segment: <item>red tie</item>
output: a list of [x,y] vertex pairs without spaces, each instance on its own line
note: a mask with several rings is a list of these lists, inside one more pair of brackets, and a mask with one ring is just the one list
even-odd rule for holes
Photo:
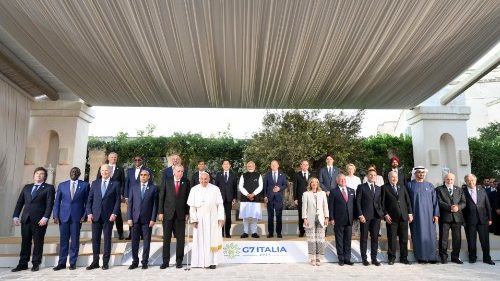
[[175,190],[177,196],[179,193],[180,183],[181,182],[177,181],[175,183]]
[[348,201],[348,197],[346,191],[346,189],[344,188],[342,188],[342,194],[343,198],[347,204]]

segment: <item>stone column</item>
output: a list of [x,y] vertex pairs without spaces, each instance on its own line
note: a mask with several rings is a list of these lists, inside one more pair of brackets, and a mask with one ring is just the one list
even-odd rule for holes
[[416,166],[421,165],[426,167],[429,171],[427,176],[427,180],[435,185],[442,184],[443,175],[449,171],[456,174],[456,179],[455,184],[459,186],[464,183],[463,179],[465,175],[471,172],[471,168],[466,121],[469,119],[470,112],[470,108],[466,106],[419,106],[409,112],[407,116],[408,123],[411,127],[412,140],[413,144],[414,162]]
[[80,102],[72,101],[44,101],[42,102],[33,102],[30,114],[30,120],[28,134],[28,138],[25,159],[23,182],[31,182],[34,168],[40,166],[48,167],[50,165],[55,168],[54,179],[56,186],[63,181],[69,179],[69,172],[72,167],[79,167],[82,172],[82,180],[85,169],[89,124],[93,121],[95,114],[91,108]]
[[106,155],[105,150],[101,149],[94,149],[89,151],[89,154],[88,163],[90,167],[89,176],[89,182],[91,182],[96,179],[98,170],[99,170],[100,166],[106,162]]

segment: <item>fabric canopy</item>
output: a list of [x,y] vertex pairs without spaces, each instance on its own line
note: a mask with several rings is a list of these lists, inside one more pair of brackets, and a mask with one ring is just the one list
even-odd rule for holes
[[8,46],[18,46],[11,50],[35,69],[37,63],[49,72],[68,89],[90,105],[249,108],[412,108],[440,89],[469,67],[500,40],[500,0],[415,0],[411,1],[367,0],[310,0],[254,0],[250,1],[194,0],[114,0],[90,1],[44,0],[0,0],[0,27],[10,35],[12,42],[3,42]]

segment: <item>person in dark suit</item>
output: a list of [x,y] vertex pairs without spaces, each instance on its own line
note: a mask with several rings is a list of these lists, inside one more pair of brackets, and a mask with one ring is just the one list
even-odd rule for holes
[[[55,190],[54,186],[46,183],[45,182],[47,175],[46,169],[42,167],[35,168],[33,177],[34,181],[32,184],[28,184],[23,187],[16,204],[13,214],[13,223],[17,226],[21,225],[21,235],[22,239],[19,263],[11,272],[15,272],[28,269],[28,264],[31,254],[31,245],[33,241],[32,265],[33,264],[31,271],[38,271],[42,259],[43,251],[44,239],[47,227],[47,223],[49,219],[53,209]],[[22,210],[21,220],[19,218]]]
[[400,258],[400,263],[409,265],[408,256],[408,231],[409,225],[413,220],[411,203],[409,195],[405,185],[399,185],[398,177],[398,173],[390,170],[388,182],[382,186],[382,206],[384,213],[384,218],[386,222],[388,245],[388,264],[393,265],[396,257],[397,241],[397,236],[399,236]]
[[500,235],[500,215],[495,211],[499,208],[497,205],[496,199],[498,192],[497,187],[494,181],[494,178],[491,182],[490,179],[484,179],[483,184],[483,186],[488,196],[492,211],[491,211],[493,219],[492,221],[492,225],[489,226],[489,232],[494,234],[495,235]]
[[354,189],[347,187],[345,175],[339,174],[336,179],[337,184],[337,188],[332,189],[329,203],[330,207],[329,208],[330,216],[329,214],[330,224],[334,225],[335,241],[339,265],[342,266],[345,264],[350,265],[354,265],[351,261],[352,222],[354,217],[355,193]]
[[158,201],[158,188],[150,182],[150,173],[147,169],[140,170],[140,178],[139,182],[132,186],[129,194],[127,212],[128,221],[127,221],[132,233],[132,253],[133,261],[129,268],[130,269],[134,269],[138,267],[139,259],[138,255],[140,238],[143,237],[142,269],[147,269],[150,249],[152,228],[156,221]]
[[101,178],[92,182],[86,207],[86,210],[88,221],[92,223],[92,239],[93,261],[86,269],[89,270],[99,268],[99,258],[101,239],[102,234],[104,238],[104,248],[102,269],[105,270],[109,269],[109,263],[111,252],[111,241],[113,225],[117,218],[120,211],[120,186],[118,182],[113,181],[110,175],[111,168],[109,164],[105,164],[100,167]]
[[[294,203],[297,205],[299,218],[298,224],[299,228],[299,237],[304,237],[305,233],[304,222],[302,216],[302,199],[303,193],[307,191],[309,178],[313,176],[309,171],[309,163],[307,160],[303,160],[300,165],[301,170],[294,175],[293,187],[294,189],[293,196],[294,194]],[[325,227],[326,229],[326,224]]]
[[491,207],[485,191],[483,188],[477,188],[476,185],[477,178],[472,174],[467,174],[464,179],[467,186],[464,190],[466,201],[466,205],[463,210],[463,214],[465,223],[465,231],[468,247],[469,263],[475,263],[477,259],[477,251],[476,247],[477,239],[477,234],[479,234],[479,238],[483,254],[483,262],[492,265],[496,264],[492,260],[490,255],[489,234],[488,227],[492,222]]
[[287,187],[287,181],[286,176],[279,168],[279,164],[277,160],[273,160],[270,165],[271,169],[264,178],[264,201],[267,205],[268,219],[268,233],[267,238],[272,238],[274,235],[274,216],[276,213],[276,232],[278,238],[282,238],[282,216],[284,191]]
[[[174,174],[173,168],[178,165],[182,165],[182,161],[180,156],[179,155],[174,153],[170,156],[172,164],[172,166],[165,168],[162,173],[161,186],[164,186],[166,180],[173,178]],[[184,166],[183,180],[187,180],[188,168]]]
[[396,172],[398,175],[398,186],[402,186],[406,184],[406,180],[405,175],[403,171],[399,166],[400,166],[400,160],[397,156],[393,156],[389,161],[391,168],[390,170],[386,172],[384,179],[385,182],[389,182],[389,173],[392,171]]
[[[206,164],[204,160],[199,160],[197,164],[198,170],[193,174],[191,183],[191,187],[193,187],[199,184],[200,183],[199,179],[200,175],[202,172],[206,172]],[[210,177],[209,181],[211,182],[213,181],[212,178],[209,173],[208,173]]]
[[322,190],[326,192],[327,196],[328,197],[329,197],[331,190],[332,190],[337,187],[336,177],[337,177],[340,172],[340,171],[337,167],[333,166],[334,162],[334,160],[333,155],[329,154],[326,157],[326,166],[320,169],[320,175],[319,179]]
[[440,211],[439,230],[439,252],[441,263],[446,264],[448,257],[447,251],[448,249],[448,240],[450,228],[452,235],[452,246],[451,261],[458,264],[464,263],[459,258],[461,243],[461,228],[464,221],[462,211],[465,207],[466,203],[463,191],[460,187],[454,185],[455,179],[455,175],[449,172],[444,178],[445,184],[436,188],[439,204]]
[[375,169],[369,169],[367,172],[367,182],[358,186],[356,193],[356,208],[360,224],[360,248],[363,265],[367,266],[370,264],[367,260],[367,247],[368,233],[370,234],[371,248],[371,263],[379,267],[381,263],[377,261],[378,243],[378,236],[380,228],[380,222],[384,214],[382,207],[381,187],[377,186],[375,182],[377,174]]
[[[125,173],[124,169],[117,164],[118,155],[115,151],[108,154],[108,164],[110,167],[110,175],[111,181],[118,183],[120,198],[121,202],[125,203]],[[116,227],[118,234],[119,241],[124,239],[123,223],[123,219],[121,209],[121,204],[120,208],[116,218]],[[101,174],[99,169],[96,180],[98,180],[102,178]]]
[[231,214],[232,206],[236,203],[237,193],[238,178],[231,170],[231,163],[227,160],[223,160],[222,165],[223,172],[217,172],[214,182],[215,186],[219,187],[223,200],[225,215],[225,224],[223,230],[223,235],[227,238],[231,238],[230,231],[232,222],[231,218]]
[[70,171],[70,179],[59,184],[56,194],[53,216],[55,224],[59,224],[60,236],[60,245],[59,260],[57,266],[52,269],[56,271],[66,268],[68,252],[68,248],[70,248],[70,270],[76,269],[76,264],[78,256],[80,244],[80,232],[82,223],[86,218],[85,212],[90,186],[88,182],[78,180],[82,171],[77,167],[73,167]]
[[185,224],[188,220],[189,212],[189,207],[187,204],[187,199],[189,195],[190,188],[189,181],[183,179],[184,168],[180,165],[174,166],[173,177],[165,181],[165,184],[160,188],[159,197],[158,216],[159,220],[163,222],[163,262],[159,269],[164,269],[169,267],[170,255],[170,246],[172,235],[172,229],[175,225],[176,247],[176,268],[182,268],[182,262],[184,257],[185,231]]

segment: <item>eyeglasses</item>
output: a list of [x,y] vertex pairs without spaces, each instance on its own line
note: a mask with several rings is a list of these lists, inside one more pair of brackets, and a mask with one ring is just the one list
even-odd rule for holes
[[141,159],[134,159],[134,162],[141,162],[143,160]]

